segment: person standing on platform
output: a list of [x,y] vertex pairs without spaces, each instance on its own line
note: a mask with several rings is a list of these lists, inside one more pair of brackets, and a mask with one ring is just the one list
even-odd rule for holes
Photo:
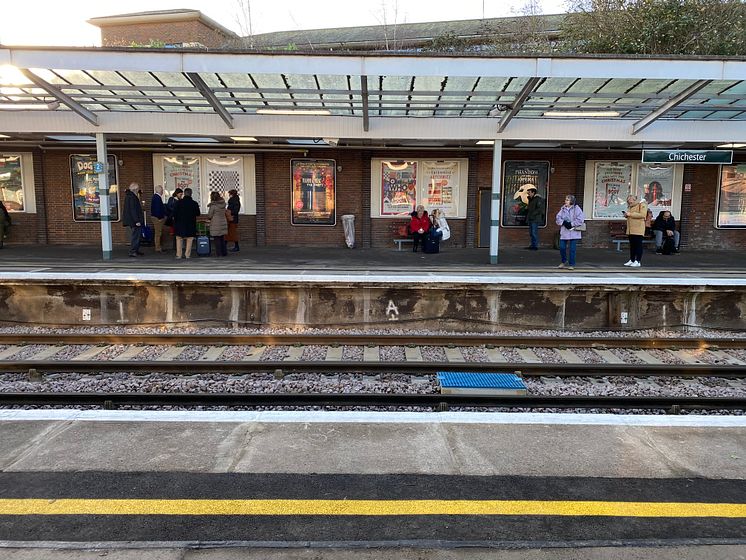
[[538,250],[539,244],[539,237],[538,235],[539,227],[545,223],[545,210],[544,201],[541,197],[537,195],[537,188],[531,184],[527,190],[527,196],[529,201],[527,207],[527,223],[529,228],[530,242],[530,246],[526,249],[533,250]]
[[144,215],[141,201],[138,195],[140,188],[137,183],[131,183],[125,195],[122,222],[125,227],[129,227],[131,235],[130,244],[129,256],[133,257],[141,256],[145,253],[140,252],[140,244],[142,232],[142,226],[144,222]]
[[192,188],[186,188],[183,192],[183,197],[176,202],[174,210],[174,224],[176,239],[176,259],[181,259],[185,238],[186,240],[186,250],[183,256],[187,259],[191,258],[191,251],[194,240],[197,234],[197,230],[196,226],[198,217],[201,213],[198,203],[192,199]]
[[627,198],[627,203],[628,209],[623,214],[627,222],[626,232],[629,238],[630,254],[630,260],[623,265],[630,267],[640,267],[643,251],[643,241],[645,233],[645,224],[648,210],[647,205],[644,201],[639,201],[637,197],[630,194]]
[[227,203],[227,208],[230,213],[230,218],[228,221],[228,233],[224,240],[233,242],[234,244],[231,250],[233,252],[237,252],[241,249],[239,247],[238,224],[239,216],[241,205],[237,190],[232,189],[228,192],[229,196],[229,199]]
[[166,216],[166,208],[162,197],[163,195],[163,189],[161,185],[156,185],[154,188],[154,193],[151,201],[150,212],[153,223],[154,233],[155,252],[163,252],[161,243],[162,239],[163,227]]
[[424,243],[426,235],[430,228],[430,220],[427,213],[422,205],[417,205],[415,212],[411,213],[411,218],[409,226],[409,231],[413,236],[413,252],[417,252],[418,247],[422,245],[424,249]]
[[208,217],[210,221],[210,235],[212,236],[215,247],[216,256],[227,256],[227,244],[224,236],[228,233],[228,226],[225,200],[220,195],[220,193],[214,191],[210,193],[211,202],[208,205]]
[[581,207],[577,205],[575,196],[567,194],[564,204],[556,216],[556,224],[560,226],[560,235],[559,248],[561,259],[561,264],[557,267],[562,269],[574,270],[576,262],[576,252],[577,242],[582,236],[581,231],[574,229],[583,225],[585,221],[584,213]]
[[7,235],[12,224],[11,216],[10,215],[2,200],[0,200],[0,249],[2,249],[4,244],[4,239]]

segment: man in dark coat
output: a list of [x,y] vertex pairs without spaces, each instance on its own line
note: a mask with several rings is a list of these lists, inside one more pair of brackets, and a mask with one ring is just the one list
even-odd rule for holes
[[192,199],[192,188],[185,188],[183,197],[176,202],[174,210],[174,227],[176,239],[176,259],[181,259],[184,242],[186,238],[186,250],[183,256],[188,259],[191,257],[191,252],[194,239],[197,234],[196,228],[197,218],[201,213],[198,203]]
[[123,226],[130,228],[131,237],[130,244],[129,256],[134,257],[144,255],[139,251],[144,217],[141,201],[137,194],[140,188],[137,183],[132,183],[129,187],[125,195],[122,219]]
[[544,201],[541,197],[537,195],[537,188],[531,184],[527,190],[528,203],[527,208],[527,223],[529,227],[530,243],[529,250],[538,250],[539,240],[538,231],[539,227],[545,224],[545,208]]
[[10,228],[12,223],[11,217],[4,204],[2,200],[0,200],[0,249],[3,248],[3,240]]

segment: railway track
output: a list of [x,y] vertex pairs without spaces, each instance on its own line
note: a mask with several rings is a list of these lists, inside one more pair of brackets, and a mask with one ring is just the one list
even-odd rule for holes
[[437,334],[302,334],[209,334],[137,333],[115,334],[71,333],[62,332],[58,333],[0,333],[0,345],[59,344],[73,345],[82,344],[115,344],[138,345],[149,344],[189,346],[194,345],[264,345],[268,346],[287,345],[349,345],[366,346],[370,345],[433,346],[473,346],[477,345],[517,347],[553,347],[592,348],[596,347],[657,349],[662,348],[701,349],[746,349],[746,338],[735,337],[723,338],[658,338],[623,336],[613,338],[593,336],[532,336],[528,338],[524,335],[460,334],[441,335]]
[[674,414],[683,411],[722,410],[746,410],[746,398],[655,397],[541,396],[499,396],[420,394],[351,394],[331,393],[327,394],[289,393],[279,394],[191,393],[99,393],[24,392],[20,393],[0,393],[0,406],[95,406],[107,409],[122,407],[158,406],[181,407],[346,407],[418,407],[444,411],[454,408],[561,409],[663,410]]

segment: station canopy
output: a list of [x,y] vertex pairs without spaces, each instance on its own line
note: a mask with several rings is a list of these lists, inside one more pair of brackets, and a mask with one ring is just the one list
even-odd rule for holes
[[231,136],[307,138],[456,140],[509,139],[703,143],[746,142],[746,59],[676,58],[629,58],[616,56],[536,57],[433,56],[421,54],[353,54],[208,52],[191,50],[36,48],[0,48],[0,132],[7,134],[82,133]]

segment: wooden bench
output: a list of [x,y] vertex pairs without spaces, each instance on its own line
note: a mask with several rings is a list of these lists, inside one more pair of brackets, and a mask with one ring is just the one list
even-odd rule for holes
[[413,238],[408,237],[406,238],[397,238],[393,239],[393,241],[398,247],[398,251],[402,251],[402,244],[407,243],[413,243]]
[[[611,242],[616,245],[616,251],[621,253],[621,245],[630,243],[626,231],[626,221],[624,222],[613,221],[609,223],[609,227],[611,239]],[[654,237],[645,237],[643,240],[643,245],[650,244],[655,244],[655,240]]]

